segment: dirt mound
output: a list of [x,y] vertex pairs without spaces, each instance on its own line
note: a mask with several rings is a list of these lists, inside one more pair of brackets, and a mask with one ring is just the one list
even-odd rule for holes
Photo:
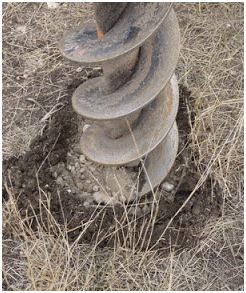
[[[153,247],[170,250],[170,242],[178,249],[191,246],[199,240],[199,233],[210,217],[219,217],[221,204],[218,192],[211,192],[212,181],[208,180],[199,188],[181,211],[173,220],[169,227],[169,222],[193,190],[199,178],[198,173],[187,150],[190,129],[187,111],[186,103],[192,104],[192,98],[189,91],[180,85],[180,105],[177,119],[180,135],[180,152],[172,169],[165,181],[160,187],[155,200],[151,194],[128,204],[117,204],[113,206],[99,204],[92,196],[88,203],[89,196],[99,192],[101,187],[96,184],[100,168],[80,157],[82,153],[78,150],[79,130],[78,125],[82,125],[86,122],[79,120],[69,104],[54,114],[50,123],[44,130],[42,135],[37,136],[32,142],[29,150],[25,155],[18,158],[12,158],[3,162],[4,180],[16,196],[18,208],[25,221],[30,221],[33,229],[37,229],[37,220],[41,219],[42,225],[48,229],[48,224],[49,213],[40,202],[44,203],[62,229],[66,228],[70,241],[76,241],[92,243],[96,242],[101,246],[113,246],[116,240],[127,246],[134,245],[139,248]],[[73,174],[77,174],[82,167],[77,164],[79,159],[84,165],[84,170],[80,174],[81,182],[75,182]],[[3,193],[4,200],[8,200],[8,194],[4,187]],[[130,240],[133,234],[138,241],[133,245]],[[84,181],[80,189],[77,185]],[[38,217],[32,218],[34,212]],[[191,113],[192,120],[195,114]],[[170,190],[166,187],[171,186]]]

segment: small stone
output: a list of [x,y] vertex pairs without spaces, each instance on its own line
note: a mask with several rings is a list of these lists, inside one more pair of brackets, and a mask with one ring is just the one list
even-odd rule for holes
[[79,163],[77,161],[75,164],[75,168],[79,168]]
[[90,180],[86,180],[86,184],[90,184],[92,182]]
[[85,179],[87,177],[83,174],[81,174],[80,177],[81,179]]
[[81,72],[82,71],[82,67],[78,67],[76,70],[76,72]]
[[83,127],[83,133],[91,126],[89,124],[85,124]]
[[63,178],[59,176],[58,178],[57,176],[56,183],[62,186],[64,186],[64,182]]
[[192,212],[194,215],[199,215],[200,213],[200,207],[198,203],[196,203],[193,205]]
[[95,185],[94,187],[93,185],[93,191],[95,192],[99,191],[100,187],[99,189],[99,186]]
[[106,199],[107,201],[108,197],[105,193],[101,192],[95,192],[93,195],[94,198],[97,203],[104,203],[105,201]]
[[73,165],[71,168],[71,172],[74,173],[75,171],[75,167]]
[[16,31],[18,32],[25,33],[26,31],[26,26],[24,25],[19,25],[16,27]]
[[56,2],[47,2],[47,5],[49,9],[54,9],[59,7],[60,3]]
[[86,201],[83,203],[84,207],[89,207],[90,205],[91,204],[87,201]]
[[95,192],[93,195],[95,201],[100,204],[100,203],[109,204],[115,205],[115,204],[119,203],[116,199],[112,198],[108,195],[104,193],[99,191],[100,192]]
[[81,173],[81,174],[85,172],[85,168],[80,168],[79,172]]
[[71,189],[67,189],[67,192],[70,193],[73,191]]
[[170,192],[174,189],[174,185],[168,182],[164,182],[162,185],[162,187],[165,191]]
[[81,163],[84,163],[85,161],[86,160],[84,155],[80,155],[80,158],[79,159]]
[[23,77],[24,79],[28,78],[28,74],[24,74]]
[[71,170],[72,166],[68,165],[67,168],[69,170]]

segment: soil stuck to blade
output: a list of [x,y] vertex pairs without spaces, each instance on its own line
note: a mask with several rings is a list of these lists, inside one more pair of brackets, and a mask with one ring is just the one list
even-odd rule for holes
[[[102,202],[95,200],[95,194],[105,189],[112,197],[112,193],[105,182],[105,168],[90,162],[81,156],[78,146],[80,128],[86,123],[74,113],[69,103],[53,115],[50,124],[44,129],[43,134],[38,136],[32,141],[29,152],[18,158],[13,157],[3,162],[4,178],[5,186],[9,187],[17,199],[17,206],[24,221],[30,221],[32,229],[36,231],[41,222],[43,227],[49,231],[50,212],[62,230],[66,229],[70,241],[86,242],[92,244],[96,242],[100,247],[114,246],[116,241],[120,241],[121,245],[143,249],[153,247],[168,252],[170,251],[170,244],[178,250],[195,245],[199,239],[199,233],[210,218],[220,216],[222,204],[220,194],[210,178],[196,191],[178,214],[174,216],[194,189],[200,177],[189,153],[189,145],[190,123],[194,120],[195,113],[190,112],[191,122],[188,120],[187,103],[192,111],[193,99],[186,87],[180,86],[180,104],[177,119],[180,137],[179,154],[173,167],[165,181],[174,186],[172,191],[164,191],[164,184],[160,186],[155,198],[150,194],[127,204],[122,203],[118,194],[118,202],[113,205],[106,205]],[[130,185],[132,179],[136,180],[139,170],[139,166],[119,172]],[[4,186],[3,191],[4,200],[8,201],[8,193]],[[133,235],[136,240],[132,244]],[[168,223],[174,217],[171,224]]]

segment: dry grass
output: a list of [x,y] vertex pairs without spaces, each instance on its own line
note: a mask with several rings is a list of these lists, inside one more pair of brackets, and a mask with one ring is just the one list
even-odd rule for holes
[[[114,249],[99,249],[75,243],[69,243],[65,232],[61,232],[54,218],[50,215],[50,231],[46,231],[41,222],[37,233],[23,223],[16,207],[16,203],[9,190],[10,199],[4,208],[4,229],[7,233],[3,243],[4,267],[4,276],[9,288],[21,290],[203,290],[233,290],[242,288],[243,272],[243,93],[243,3],[197,4],[186,4],[176,4],[176,9],[180,22],[183,46],[177,70],[180,83],[184,84],[192,91],[196,116],[191,135],[191,150],[197,167],[201,175],[201,179],[198,184],[202,184],[209,175],[218,183],[223,200],[223,213],[221,218],[210,220],[202,233],[200,244],[189,250],[184,250],[178,255],[173,253],[170,246],[170,255],[164,259],[150,251],[144,253],[116,245]],[[56,47],[56,39],[70,25],[87,19],[91,12],[89,4],[68,4],[55,10],[47,10],[45,4],[7,3],[4,9],[3,49],[4,53],[3,73],[4,129],[4,155],[17,155],[28,149],[28,143],[37,131],[41,131],[53,111],[61,106],[70,98],[66,91],[67,85],[83,73],[75,71],[79,66],[69,64],[61,58]],[[41,62],[37,66],[35,56],[38,52]],[[26,69],[33,65],[32,70]]]
[[[238,280],[242,280],[242,263],[238,264],[238,254],[242,253],[241,235],[243,227],[241,222],[234,216],[223,218],[215,222],[208,223],[203,232],[204,236],[199,245],[192,249],[183,251],[179,254],[175,254],[170,245],[170,254],[167,258],[159,257],[157,253],[152,251],[140,251],[117,245],[117,240],[114,249],[105,248],[100,250],[96,245],[92,247],[86,244],[68,243],[67,230],[61,232],[59,226],[50,214],[48,232],[40,221],[36,234],[29,225],[25,224],[19,214],[14,200],[11,196],[5,208],[4,229],[10,234],[4,241],[4,266],[3,271],[5,280],[8,286],[14,290],[80,290],[209,290],[228,290],[238,288]],[[80,233],[85,233],[86,228]]]
[[57,47],[57,42],[65,30],[73,25],[90,18],[91,14],[90,4],[85,4],[81,7],[80,3],[69,5],[65,4],[56,10],[48,9],[46,3],[24,3],[20,4],[10,3],[5,3],[3,9],[3,95],[4,99],[3,108],[3,153],[5,157],[22,154],[28,149],[31,139],[37,135],[48,121],[54,110],[58,109],[68,100],[67,89],[67,85],[71,84],[73,80],[86,76],[86,68],[81,72],[77,72],[78,65],[72,65],[64,60],[61,56]]

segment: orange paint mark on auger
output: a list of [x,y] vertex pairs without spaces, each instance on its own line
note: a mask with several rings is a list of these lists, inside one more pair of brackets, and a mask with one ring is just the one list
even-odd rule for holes
[[97,28],[97,35],[100,40],[102,40],[103,39],[105,35],[104,32]]

